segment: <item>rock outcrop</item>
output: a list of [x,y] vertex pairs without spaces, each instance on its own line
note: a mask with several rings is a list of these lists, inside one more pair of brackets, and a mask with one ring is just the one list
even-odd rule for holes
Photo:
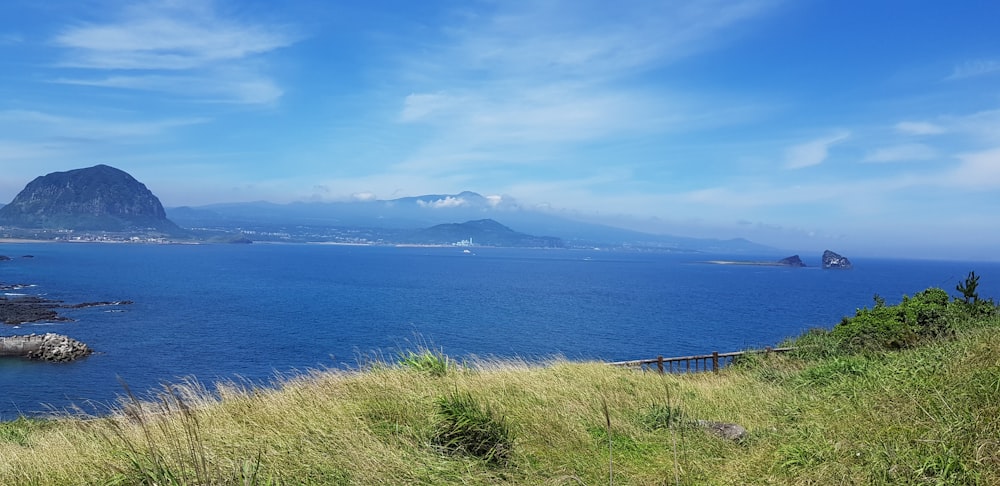
[[849,259],[829,250],[825,250],[822,256],[822,269],[851,269],[853,266]]
[[34,360],[53,362],[68,362],[88,356],[94,352],[86,344],[66,336],[53,333],[47,333],[43,335],[34,334],[17,336],[0,337],[0,357],[19,357]]
[[799,255],[795,255],[781,259],[777,262],[779,265],[793,267],[806,267],[806,265],[801,259]]
[[22,323],[48,321],[52,322],[61,321],[68,321],[69,319],[59,315],[54,309],[60,306],[59,302],[49,300],[33,296],[25,296],[17,298],[0,297],[0,322],[6,324],[17,325]]
[[0,224],[20,228],[119,232],[147,232],[152,231],[170,234],[181,233],[180,228],[166,218],[165,210],[156,196],[143,184],[124,171],[105,165],[98,165],[93,167],[62,172],[54,172],[31,181],[10,203],[0,208]]
[[747,437],[748,434],[745,428],[737,424],[711,421],[705,420],[699,420],[695,423],[700,427],[719,437],[739,443],[743,442]]
[[[59,322],[72,321],[72,319],[59,315],[56,309],[80,309],[104,306],[121,306],[133,304],[131,300],[88,302],[73,304],[65,304],[60,301],[50,300],[35,296],[22,296],[17,298],[0,297],[0,323],[15,325],[33,322]],[[0,290],[17,287],[22,288],[26,286],[10,286],[0,285]]]

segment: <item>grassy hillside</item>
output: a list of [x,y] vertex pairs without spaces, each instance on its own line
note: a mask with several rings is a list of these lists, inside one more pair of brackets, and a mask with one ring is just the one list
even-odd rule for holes
[[[541,364],[479,361],[460,365],[430,350],[411,353],[393,364],[375,364],[360,372],[320,372],[288,379],[276,391],[230,385],[208,390],[191,383],[172,386],[148,403],[127,399],[119,412],[105,418],[14,421],[0,424],[0,484],[568,484],[1000,484],[1000,319],[992,302],[952,300],[931,288],[892,307],[880,301],[827,331],[813,331],[793,341],[800,353],[748,358],[716,374],[658,375],[593,363],[554,362]],[[748,436],[739,442],[720,438],[697,426],[698,419],[737,423],[748,429]]]

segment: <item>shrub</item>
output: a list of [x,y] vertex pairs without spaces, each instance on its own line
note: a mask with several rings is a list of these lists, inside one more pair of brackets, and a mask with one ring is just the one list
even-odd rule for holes
[[840,347],[849,350],[863,350],[896,349],[913,347],[928,340],[950,336],[954,332],[947,320],[949,300],[948,294],[940,288],[929,288],[910,297],[904,295],[901,303],[894,306],[886,306],[883,299],[875,295],[875,307],[858,309],[854,317],[846,317],[832,330],[831,335],[837,342]]
[[465,453],[479,458],[489,463],[502,466],[509,464],[513,450],[513,434],[504,416],[498,416],[491,410],[484,407],[468,393],[455,393],[437,399],[438,412],[440,419],[435,435],[435,442],[445,450],[454,453]]

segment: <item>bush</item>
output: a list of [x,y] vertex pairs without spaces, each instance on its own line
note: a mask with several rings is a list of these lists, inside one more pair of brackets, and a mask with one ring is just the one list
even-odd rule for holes
[[886,306],[883,299],[875,295],[875,307],[858,309],[854,317],[846,317],[832,330],[831,335],[842,349],[854,351],[861,350],[899,349],[916,346],[928,340],[951,336],[954,332],[947,319],[949,308],[949,295],[941,288],[929,288],[910,297],[904,295],[901,303],[894,306]]
[[435,442],[445,450],[454,453],[464,453],[477,457],[495,465],[508,465],[513,451],[513,434],[504,416],[498,416],[491,410],[483,407],[468,393],[456,393],[438,399],[437,403],[440,419],[435,436]]

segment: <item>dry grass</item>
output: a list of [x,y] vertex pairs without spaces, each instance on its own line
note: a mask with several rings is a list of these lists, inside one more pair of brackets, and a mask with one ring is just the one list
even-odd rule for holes
[[[289,378],[273,389],[227,384],[208,390],[193,382],[172,386],[147,403],[127,397],[120,409],[105,417],[12,422],[0,429],[0,485],[139,484],[608,484],[937,484],[1000,484],[1000,364],[1000,332],[994,328],[967,331],[956,340],[902,352],[879,355],[804,359],[776,356],[711,374],[665,376],[616,368],[600,363],[488,361],[450,367],[442,374],[423,367],[381,365],[354,372],[322,371]],[[441,421],[440,398],[467,394],[477,405],[506,421],[513,442],[508,461],[501,463],[444,449],[436,439]],[[751,433],[742,445],[718,438],[690,425],[698,419],[740,423]]]

